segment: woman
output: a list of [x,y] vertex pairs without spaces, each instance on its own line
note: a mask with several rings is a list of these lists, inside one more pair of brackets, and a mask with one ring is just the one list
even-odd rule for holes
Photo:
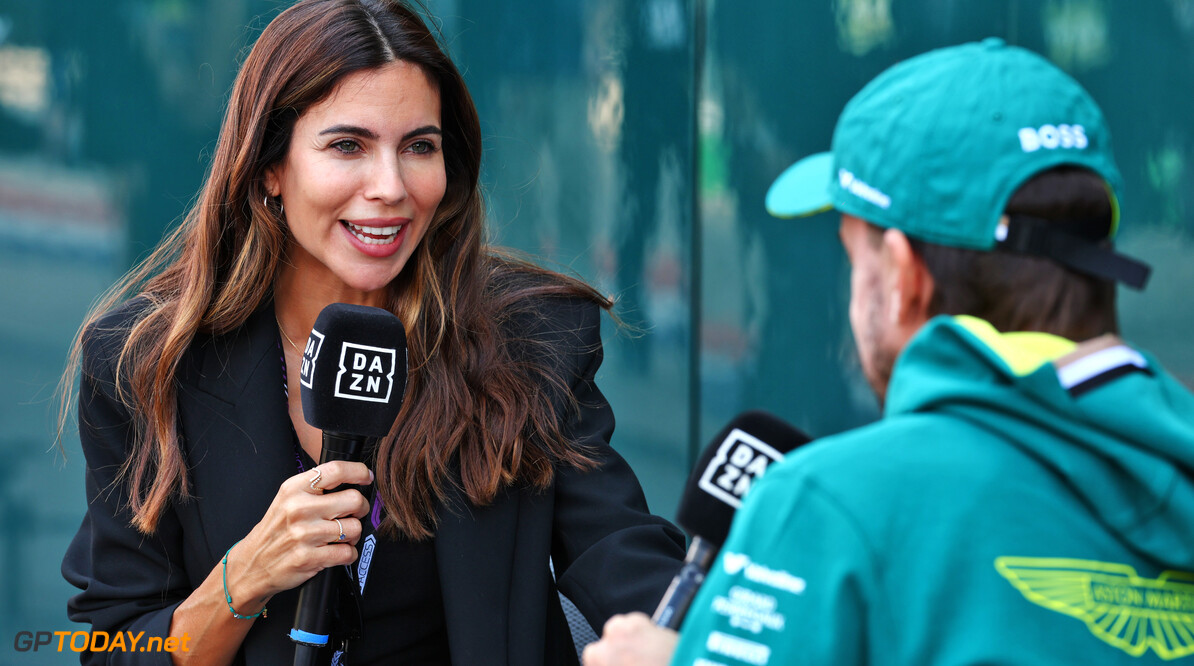
[[[595,627],[614,613],[652,609],[679,565],[682,538],[667,522],[649,515],[633,473],[608,445],[614,417],[592,378],[600,362],[599,309],[611,303],[583,283],[513,260],[483,245],[479,119],[462,79],[414,11],[390,0],[305,0],[279,15],[263,32],[237,77],[206,186],[194,210],[145,263],[124,280],[86,325],[74,358],[81,359],[80,434],[87,461],[88,513],[63,562],[64,576],[83,591],[69,602],[70,617],[104,631],[187,637],[188,651],[156,657],[219,663],[290,663],[294,649],[288,638],[300,585],[321,569],[352,564],[364,636],[347,644],[351,663],[553,664],[577,661],[555,589],[571,598]],[[410,378],[401,413],[371,462],[318,464],[321,434],[303,420],[298,381],[303,342],[321,308],[334,301],[386,307],[403,321],[409,338]],[[95,659],[144,661],[147,654],[87,654]],[[367,542],[369,569],[356,560]],[[336,608],[351,616],[352,598]],[[340,485],[367,486],[329,494]]]

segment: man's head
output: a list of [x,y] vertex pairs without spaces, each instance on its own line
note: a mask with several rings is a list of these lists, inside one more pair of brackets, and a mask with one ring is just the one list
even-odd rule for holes
[[1109,249],[1117,223],[1120,181],[1103,115],[1091,97],[1071,78],[1037,55],[995,39],[934,51],[897,64],[874,79],[848,103],[835,128],[832,151],[806,158],[784,171],[768,192],[767,207],[775,216],[794,217],[835,209],[842,213],[841,236],[852,266],[850,318],[866,375],[882,400],[894,361],[913,334],[935,314],[970,314],[986,318],[1000,330],[1037,330],[1079,339],[1114,329],[1114,280],[1140,288],[1146,279],[1148,268]]

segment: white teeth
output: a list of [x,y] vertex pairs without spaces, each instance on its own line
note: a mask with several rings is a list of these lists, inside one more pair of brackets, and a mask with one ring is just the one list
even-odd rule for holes
[[395,234],[403,227],[400,225],[396,226],[378,227],[364,227],[348,223],[351,228],[362,233],[367,233],[375,235],[390,235]]
[[[346,225],[354,236],[364,243],[372,245],[385,245],[393,242],[397,234],[403,227],[403,225],[380,227],[365,227],[346,222]],[[376,238],[373,236],[383,236],[383,238]]]

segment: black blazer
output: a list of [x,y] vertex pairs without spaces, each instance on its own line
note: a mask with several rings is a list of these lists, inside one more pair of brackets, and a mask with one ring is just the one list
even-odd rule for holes
[[[130,526],[124,487],[116,482],[116,472],[126,457],[130,439],[129,414],[114,396],[115,355],[138,306],[135,300],[108,315],[86,335],[79,405],[80,436],[86,459],[87,512],[61,566],[66,579],[83,591],[68,602],[69,618],[105,631],[144,630],[146,636],[166,636],[174,608],[196,588],[220,561],[227,549],[249,532],[267,510],[280,484],[296,472],[291,430],[281,386],[282,371],[272,304],[268,302],[240,328],[225,335],[198,337],[184,357],[178,376],[179,423],[193,499],[171,503],[152,536],[143,536]],[[608,444],[614,425],[613,412],[592,379],[602,359],[599,310],[591,302],[545,298],[541,316],[520,322],[521,333],[565,351],[561,358],[581,409],[567,422],[571,435],[594,452],[601,467],[592,473],[561,467],[548,491],[507,488],[491,506],[475,507],[457,493],[439,509],[436,555],[452,662],[458,666],[528,666],[576,663],[576,655],[556,591],[560,589],[598,630],[610,615],[635,610],[652,612],[683,558],[683,537],[672,525],[648,512],[640,486],[628,465]],[[294,646],[287,638],[299,592],[293,589],[270,600],[268,618],[257,618],[237,658],[247,664],[290,664]],[[147,663],[147,657],[169,664],[168,654],[83,653],[83,660]],[[554,563],[556,581],[549,570],[549,556]]]

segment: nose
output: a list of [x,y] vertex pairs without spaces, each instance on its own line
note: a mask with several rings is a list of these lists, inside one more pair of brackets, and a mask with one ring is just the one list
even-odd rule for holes
[[364,193],[367,199],[380,201],[388,205],[393,205],[405,199],[408,193],[404,181],[401,162],[397,155],[389,154],[378,155],[372,162]]

